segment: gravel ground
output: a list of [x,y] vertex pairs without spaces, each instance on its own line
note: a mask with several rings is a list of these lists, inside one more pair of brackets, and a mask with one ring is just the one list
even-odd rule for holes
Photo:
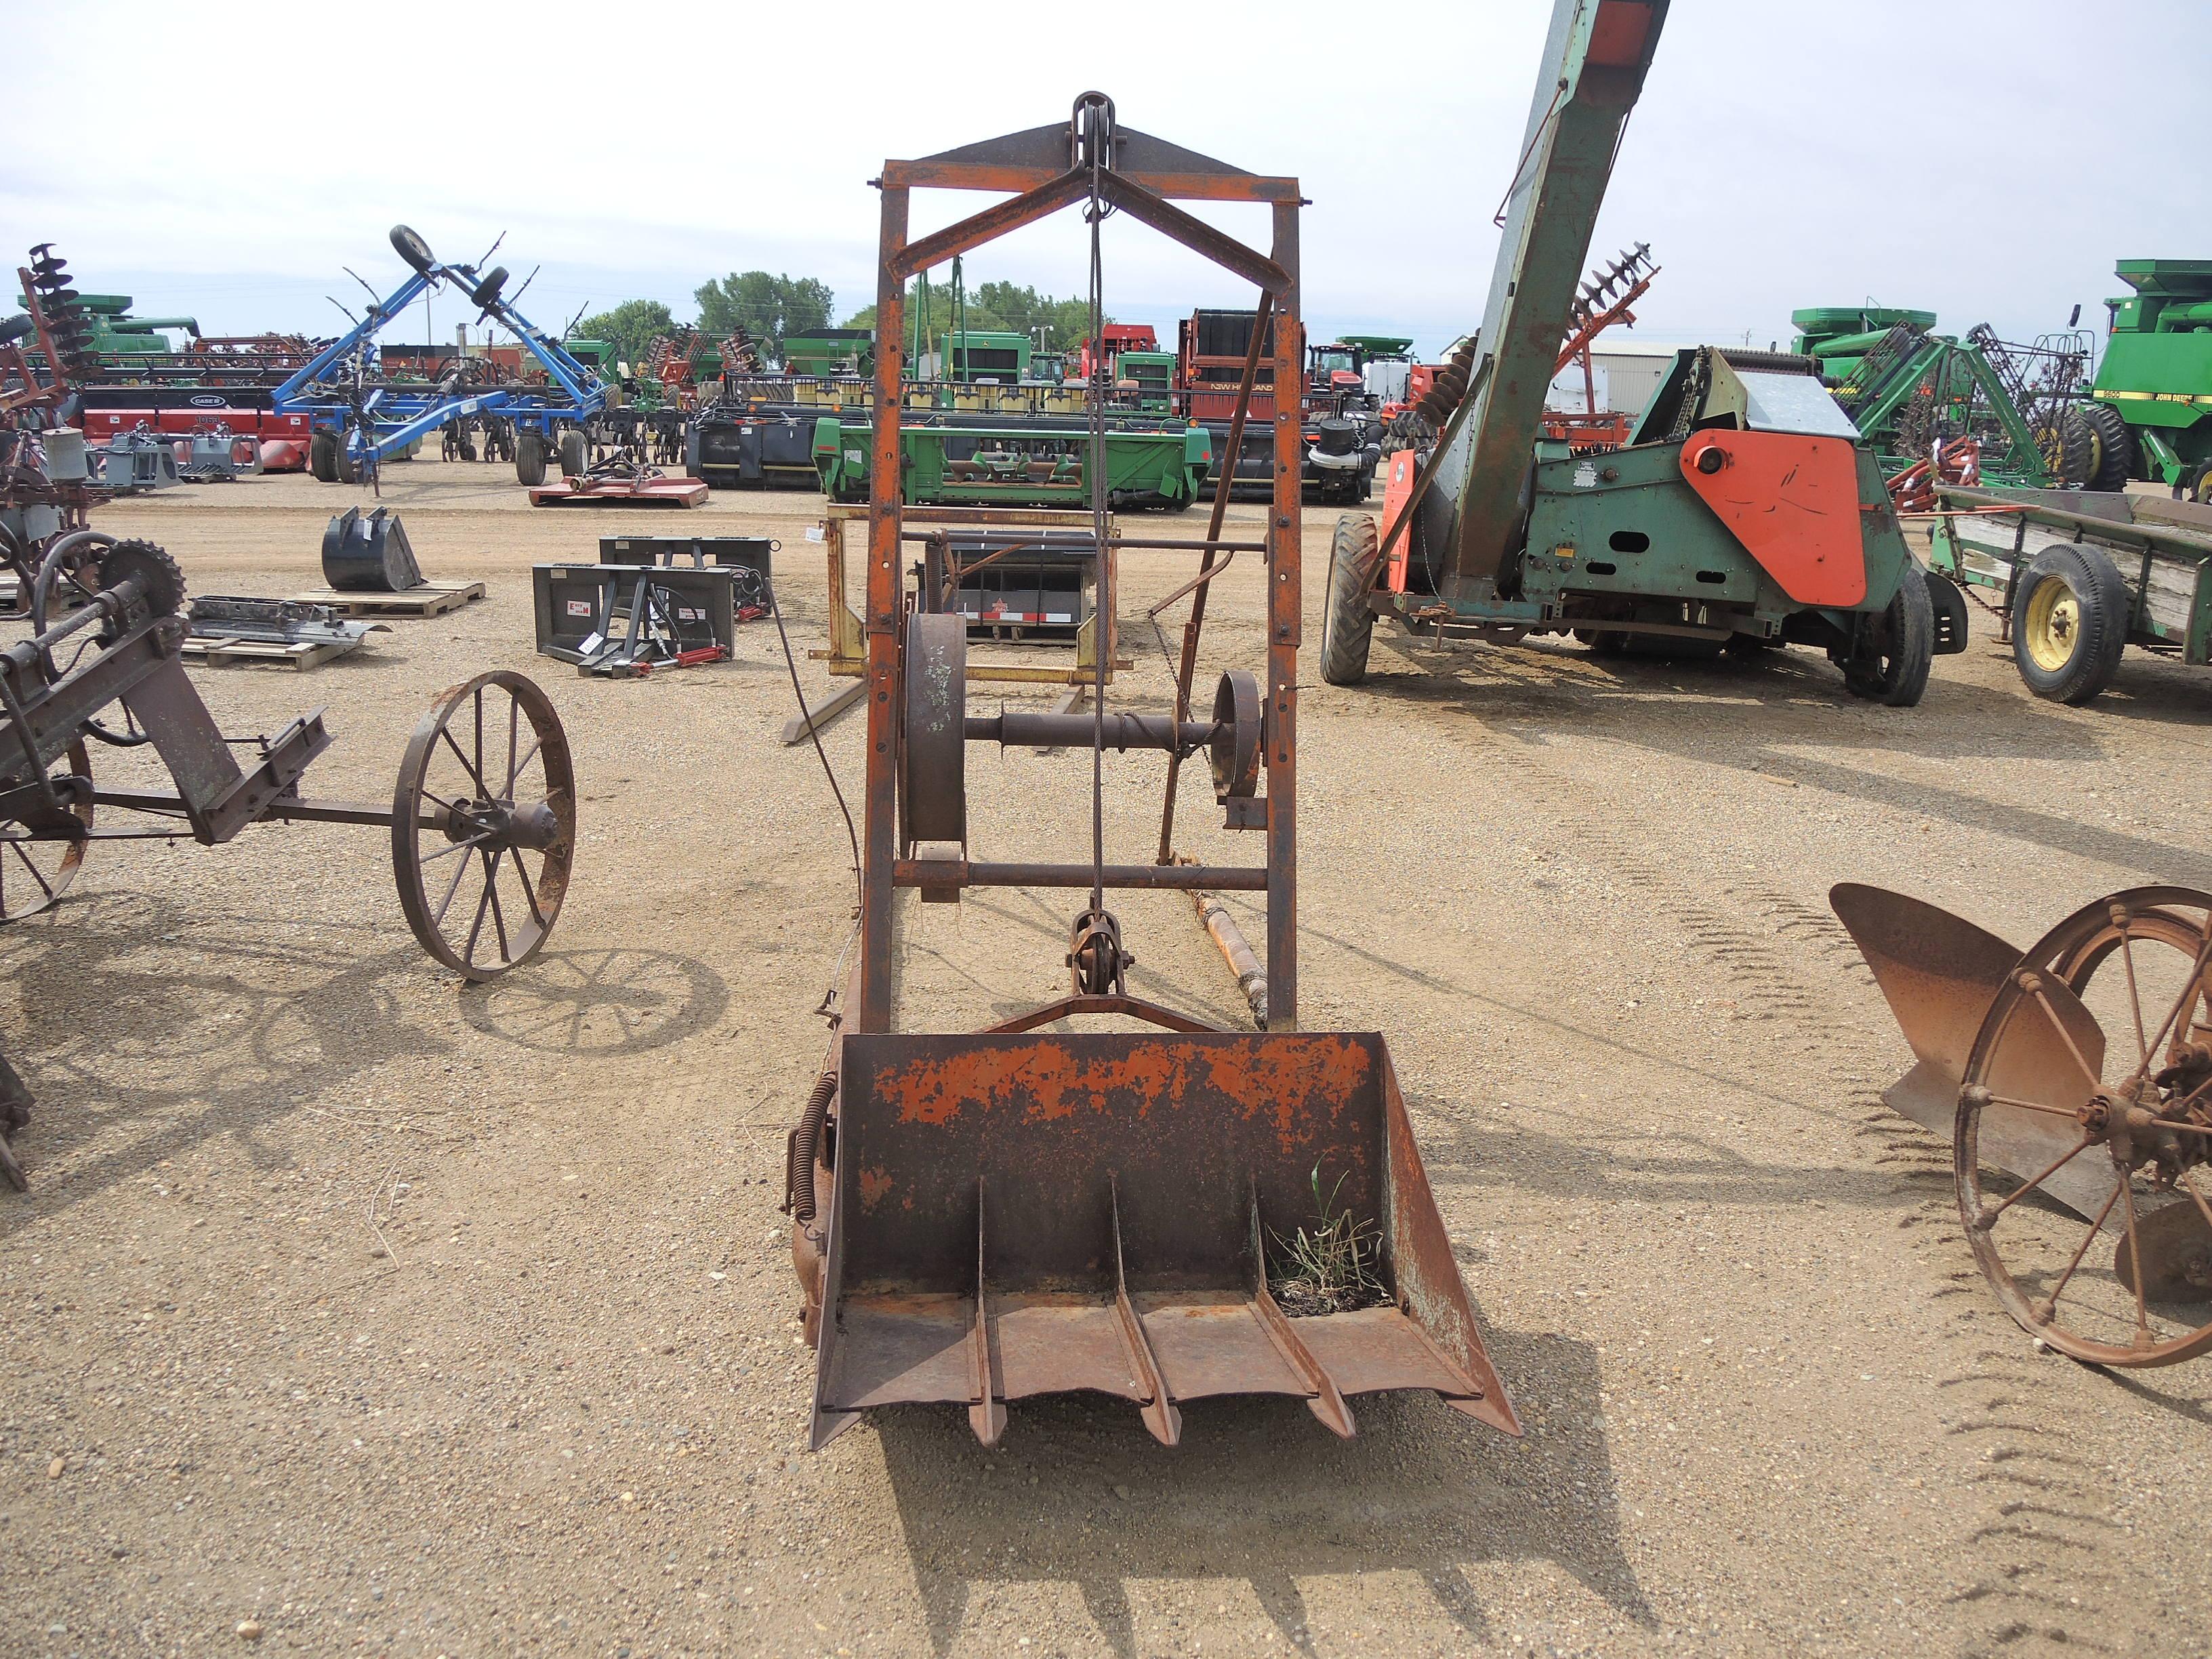
[[[19,1145],[35,1191],[0,1200],[0,1560],[9,1654],[684,1655],[2206,1651],[2212,1565],[2197,1521],[2212,1500],[2212,1366],[2109,1376],[2033,1351],[1982,1285],[1955,1222],[1947,1148],[1880,1105],[1907,1051],[1824,899],[1838,879],[1897,884],[2024,941],[2092,896],[2150,878],[2212,887],[2203,787],[2172,781],[2212,725],[2212,678],[2131,653],[2108,698],[2078,713],[2028,698],[1987,624],[1911,712],[1855,703],[1823,659],[1620,665],[1563,646],[1418,661],[1380,647],[1369,687],[1304,690],[1304,1019],[1387,1034],[1443,1212],[1528,1436],[1509,1441],[1422,1397],[1361,1401],[1358,1438],[1340,1443],[1289,1401],[1200,1402],[1170,1453],[1122,1405],[1073,1398],[1018,1405],[1001,1449],[980,1450],[957,1411],[885,1413],[813,1457],[781,1197],[783,1141],[826,1041],[813,1015],[848,922],[844,832],[811,752],[775,741],[793,701],[771,630],[748,626],[734,665],[622,685],[585,682],[532,652],[528,568],[622,526],[776,533],[795,647],[823,642],[817,497],[722,494],[694,514],[528,510],[506,470],[419,461],[386,482],[430,574],[488,580],[489,601],[393,631],[323,671],[194,670],[227,730],[269,730],[320,703],[337,738],[310,792],[385,796],[410,727],[436,690],[494,665],[534,673],[568,722],[584,801],[574,885],[546,956],[497,987],[464,989],[413,947],[374,829],[259,828],[228,848],[100,846],[65,904],[1,936],[0,1028],[40,1103]],[[295,477],[179,489],[99,519],[170,547],[198,591],[282,593],[314,584],[320,526],[341,493]],[[1069,897],[1001,892],[913,919],[908,1022],[962,1029],[1054,994]],[[1067,855],[1085,826],[1086,767],[1023,751],[970,760],[977,845],[985,856]],[[1230,1024],[1242,1004],[1182,900],[1122,903],[1140,992]],[[1218,585],[1206,670],[1260,660],[1259,573],[1242,563]],[[1143,849],[1157,812],[1157,761],[1109,763],[1109,846]],[[1191,782],[1185,851],[1241,856]],[[1127,698],[1160,707],[1168,680],[1140,623]],[[1331,513],[1307,515],[1309,617],[1316,617]],[[1167,591],[1182,565],[1132,555],[1131,600]],[[828,750],[855,789],[861,737],[844,722]]]

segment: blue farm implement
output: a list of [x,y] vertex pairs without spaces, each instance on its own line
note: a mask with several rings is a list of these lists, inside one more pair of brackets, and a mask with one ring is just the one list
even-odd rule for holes
[[[310,469],[321,481],[354,483],[384,459],[407,452],[450,422],[493,416],[513,428],[517,480],[528,486],[544,483],[550,458],[558,453],[566,476],[583,472],[586,441],[583,426],[605,406],[605,389],[595,372],[526,319],[503,295],[507,271],[437,261],[424,240],[406,226],[396,226],[389,240],[412,273],[387,295],[375,301],[356,326],[325,348],[276,388],[271,400],[278,414],[305,412],[311,417]],[[378,337],[418,299],[444,287],[456,289],[478,308],[480,319],[507,329],[521,343],[544,374],[496,380],[464,372],[459,362],[436,380],[393,379],[385,374]]]

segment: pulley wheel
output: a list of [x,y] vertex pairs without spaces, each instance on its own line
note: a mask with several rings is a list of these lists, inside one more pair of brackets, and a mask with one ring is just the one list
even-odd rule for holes
[[570,750],[558,716],[541,688],[520,673],[497,670],[443,693],[414,732],[402,763],[392,806],[393,864],[400,902],[411,930],[427,954],[471,980],[487,980],[534,957],[552,929],[568,886],[575,836],[575,793]]
[[1960,1207],[1977,1261],[2009,1315],[2042,1342],[2086,1363],[2119,1366],[2162,1366],[2212,1351],[2212,1007],[2206,981],[2212,966],[2212,895],[2176,887],[2146,887],[2114,894],[2075,913],[2027,952],[1993,999],[1966,1065],[1954,1137]]
[[1255,677],[1245,670],[1230,670],[1220,677],[1214,700],[1212,717],[1217,728],[1210,745],[1209,762],[1217,801],[1250,797],[1256,793],[1263,743],[1261,696]]
[[908,618],[902,671],[899,774],[902,839],[907,846],[927,842],[965,843],[965,619],[958,614],[916,611]]

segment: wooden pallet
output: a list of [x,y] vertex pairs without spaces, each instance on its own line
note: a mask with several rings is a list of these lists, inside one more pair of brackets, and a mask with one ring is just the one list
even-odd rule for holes
[[484,598],[487,591],[484,582],[447,582],[430,581],[399,592],[348,592],[323,587],[293,595],[291,602],[319,605],[345,617],[384,616],[422,618],[440,616]]
[[318,667],[325,662],[354,649],[365,641],[298,641],[290,643],[217,637],[186,636],[179,648],[183,655],[218,667],[257,663],[287,666],[299,672]]

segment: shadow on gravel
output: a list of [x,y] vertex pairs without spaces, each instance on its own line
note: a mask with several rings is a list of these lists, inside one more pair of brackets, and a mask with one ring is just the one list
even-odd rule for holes
[[1489,1348],[1529,1429],[1519,1442],[1468,1421],[1427,1395],[1356,1396],[1357,1438],[1340,1441],[1295,1401],[1248,1396],[1185,1405],[1182,1443],[1170,1450],[1151,1439],[1133,1407],[1087,1395],[1014,1402],[1000,1449],[984,1451],[958,1411],[903,1408],[874,1414],[933,1647],[940,1654],[956,1644],[975,1592],[1017,1582],[1073,1583],[1111,1651],[1130,1658],[1157,1644],[1139,1640],[1128,1586],[1158,1580],[1248,1584],[1272,1623],[1295,1646],[1310,1650],[1315,1638],[1299,1580],[1322,1575],[1416,1574],[1469,1644],[1492,1640],[1488,1617],[1463,1571],[1476,1562],[1552,1560],[1639,1626],[1658,1626],[1622,1547],[1620,1503],[1601,1414],[1598,1364],[1593,1345],[1546,1333],[1488,1332]]
[[[413,943],[374,948],[393,935],[380,927],[357,949],[328,939],[302,939],[300,918],[242,918],[229,935],[149,895],[112,893],[64,902],[0,937],[0,967],[23,985],[21,1026],[6,1031],[6,1047],[35,1097],[29,1127],[15,1142],[31,1174],[30,1195],[0,1203],[0,1241],[34,1218],[69,1208],[216,1137],[236,1137],[259,1168],[281,1168],[289,1158],[263,1143],[258,1131],[289,1114],[304,1097],[399,1055],[428,1061],[448,1051],[435,1037],[402,1020],[392,988],[399,975],[428,971]],[[70,1154],[100,1139],[121,1143],[76,1164]]]
[[463,1017],[477,1031],[525,1048],[586,1058],[628,1056],[676,1042],[715,1025],[726,1013],[731,998],[725,981],[701,961],[665,951],[617,947],[544,952],[520,969],[489,983],[463,988],[459,1002]]
[[[1928,781],[1899,778],[1810,751],[1860,744],[1909,758],[2105,762],[2108,755],[2092,723],[2057,715],[2028,695],[1938,681],[1918,710],[1875,708],[1826,684],[1823,662],[1802,652],[1767,653],[1778,660],[1607,664],[1567,650],[1483,652],[1417,673],[1376,674],[1364,687],[1386,702],[1461,712],[1498,733],[1540,748],[1594,734],[1681,761],[1734,769],[1768,787],[1776,781],[1918,816],[2190,884],[2212,886],[2212,855],[2069,816],[2081,804],[2067,796],[2051,811],[1990,799]],[[2206,725],[2201,694],[2166,704],[2160,717],[2186,727]],[[2115,699],[2111,712],[2151,719],[2157,704]],[[1690,692],[1697,701],[1689,708],[1668,692]]]

